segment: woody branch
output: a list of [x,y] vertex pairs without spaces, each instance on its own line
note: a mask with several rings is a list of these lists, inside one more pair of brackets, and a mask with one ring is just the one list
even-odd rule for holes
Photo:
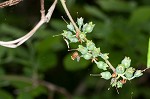
[[9,41],[0,41],[0,45],[3,46],[11,48],[15,48],[19,46],[29,39],[43,24],[49,22],[51,18],[53,12],[57,3],[57,0],[54,1],[54,2],[49,9],[46,15],[45,16],[44,4],[44,0],[41,0],[41,19],[37,24],[30,32],[23,36],[15,40]]

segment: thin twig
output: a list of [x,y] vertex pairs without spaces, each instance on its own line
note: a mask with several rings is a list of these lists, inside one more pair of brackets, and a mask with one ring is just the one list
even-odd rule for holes
[[45,17],[45,11],[44,4],[44,0],[40,0],[41,4],[41,11],[40,9],[41,13],[41,19],[44,19]]
[[[77,38],[78,37],[78,33],[80,33],[80,30],[77,26],[69,12],[65,3],[65,0],[60,0],[65,11],[69,19],[75,28],[77,33],[76,34]],[[109,66],[112,70],[113,72],[117,71],[115,69],[108,60],[105,60],[105,61]]]
[[66,96],[67,98],[68,99],[72,99],[70,93],[65,89],[61,87],[55,85],[49,82],[44,81],[40,81],[40,84],[44,86],[50,90],[54,92],[55,91],[60,93]]
[[77,33],[80,33],[80,29],[78,28],[71,15],[70,16],[70,12],[69,12],[67,7],[65,3],[65,0],[60,0],[63,7],[69,19],[75,28]]
[[0,3],[0,8],[3,8],[9,6],[15,5],[21,2],[22,1],[24,0],[7,0],[7,1]]
[[111,70],[112,68],[112,70],[115,74],[116,70],[108,60],[105,60],[105,61],[108,65],[110,68]]
[[[37,86],[40,86],[41,85],[48,89],[50,91],[57,92],[62,94],[68,98],[66,99],[72,99],[71,96],[71,94],[65,89],[64,88],[51,83],[43,80],[38,80],[38,78],[36,82],[37,82]],[[34,84],[34,82],[32,78],[24,77],[24,76],[10,75],[2,75],[4,76],[0,76],[0,80],[4,80],[12,82],[10,81],[19,81],[31,84]]]
[[44,3],[44,0],[41,0],[41,19],[35,27],[28,33],[26,35],[15,40],[9,41],[0,41],[0,45],[3,46],[11,48],[15,48],[21,45],[22,44],[32,36],[44,23],[49,22],[49,21],[51,18],[53,12],[57,3],[57,0],[55,0],[51,7],[49,9],[47,14],[46,15],[45,17]]

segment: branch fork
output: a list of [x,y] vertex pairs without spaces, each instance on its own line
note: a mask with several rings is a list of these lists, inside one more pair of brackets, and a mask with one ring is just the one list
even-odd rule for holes
[[6,47],[11,48],[15,48],[19,46],[29,39],[31,37],[32,37],[33,34],[45,23],[49,22],[51,18],[53,12],[57,3],[57,0],[54,1],[54,2],[49,9],[46,15],[45,14],[44,4],[44,0],[41,0],[41,19],[37,24],[30,32],[23,36],[15,40],[9,41],[0,41],[0,45]]

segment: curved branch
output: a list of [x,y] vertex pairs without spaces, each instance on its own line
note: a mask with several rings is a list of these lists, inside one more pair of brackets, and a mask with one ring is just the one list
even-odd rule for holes
[[9,0],[1,3],[0,4],[0,8],[4,8],[5,7],[15,5],[21,2],[22,1],[24,0]]
[[35,27],[28,33],[26,35],[15,40],[9,41],[0,41],[0,45],[3,46],[11,48],[15,48],[21,45],[22,44],[32,36],[43,24],[49,22],[49,21],[51,18],[53,12],[57,3],[57,0],[54,1],[54,2],[49,9],[47,14],[46,15],[45,17],[44,3],[42,0],[41,1],[41,19]]
[[71,15],[70,14],[70,13],[65,3],[65,0],[60,0],[63,7],[69,19],[75,28],[77,33],[80,33],[80,30],[74,21]]

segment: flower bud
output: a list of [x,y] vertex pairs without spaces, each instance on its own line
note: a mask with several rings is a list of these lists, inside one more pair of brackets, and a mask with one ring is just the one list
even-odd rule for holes
[[133,76],[133,74],[135,70],[134,68],[130,67],[131,68],[127,68],[125,72],[126,79],[127,78],[132,78]]
[[88,52],[87,48],[82,46],[83,45],[78,45],[78,49],[77,50],[83,54],[89,53]]
[[113,73],[112,76],[114,78],[118,75],[115,73]]
[[122,88],[123,84],[119,81],[117,83],[117,88]]
[[72,61],[73,60],[77,59],[78,62],[80,59],[80,57],[78,53],[79,52],[74,52],[71,56]]
[[112,87],[116,86],[117,82],[116,83],[116,78],[112,78],[110,83]]
[[100,54],[100,48],[97,48],[95,46],[92,52],[92,54],[94,58],[99,56]]
[[83,20],[85,20],[81,17],[82,18],[77,18],[77,23],[79,26],[80,29],[83,24]]
[[71,23],[67,25],[67,28],[72,31],[75,32],[74,27],[72,23]]
[[121,64],[119,64],[116,68],[116,73],[119,74],[123,74],[125,70],[124,66]]
[[68,38],[73,37],[73,36],[72,32],[64,30],[64,33],[61,34],[68,39]]
[[109,80],[111,77],[111,73],[107,71],[106,72],[102,72],[101,75],[102,77],[100,78],[103,78],[107,80]]
[[85,54],[81,56],[83,57],[83,58],[87,60],[91,59],[92,58],[92,54],[88,53]]
[[94,50],[95,46],[95,45],[92,41],[88,40],[87,41],[86,45],[87,49],[91,51]]
[[120,80],[121,83],[124,84],[126,83],[126,79],[124,79]]
[[102,61],[100,61],[96,63],[98,68],[100,69],[107,70],[108,65]]
[[136,70],[136,72],[134,74],[135,77],[139,77],[143,75],[142,71],[140,70]]
[[129,57],[125,57],[122,61],[121,64],[123,64],[125,68],[128,68],[129,67],[131,63],[131,59]]
[[100,54],[101,58],[104,58],[102,59],[106,60],[110,57],[108,57],[108,53],[104,53],[103,55],[102,53]]
[[84,33],[88,33],[92,32],[92,31],[94,27],[96,25],[91,22],[90,21],[87,25],[87,23],[83,25],[83,29],[82,29]]
[[81,32],[79,35],[80,40],[84,42],[84,41],[86,37],[85,33]]
[[67,39],[71,40],[69,41],[73,43],[79,42],[77,41],[79,40],[75,37],[71,37]]

